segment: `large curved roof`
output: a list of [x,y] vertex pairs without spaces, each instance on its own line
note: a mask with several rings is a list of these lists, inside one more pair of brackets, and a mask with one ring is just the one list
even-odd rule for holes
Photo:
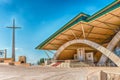
[[[50,50],[56,50],[62,45],[67,42],[76,38],[84,39],[83,32],[82,26],[83,26],[85,34],[85,38],[94,42],[96,42],[102,45],[109,42],[116,33],[120,28],[120,1],[118,0],[117,0],[115,1],[111,4],[107,6],[98,12],[91,16],[87,15],[88,14],[81,13],[74,18],[66,24],[56,32],[43,42],[35,48],[37,49]],[[87,50],[91,50],[93,49],[89,47],[89,46],[81,44],[75,44],[70,46],[66,49],[69,50],[71,50],[75,48],[81,47],[81,46],[86,48]]]

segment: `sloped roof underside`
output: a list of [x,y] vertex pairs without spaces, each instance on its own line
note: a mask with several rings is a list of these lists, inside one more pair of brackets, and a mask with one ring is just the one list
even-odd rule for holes
[[[56,32],[43,42],[35,48],[37,49],[44,50],[56,50],[61,46],[67,42],[74,39],[84,39],[83,32],[83,30],[84,28],[85,35],[85,39],[87,39],[97,43],[101,45],[105,45],[105,46],[110,42],[113,37],[120,29],[120,1],[118,0],[116,0],[111,4],[107,6],[98,12],[91,16],[87,15],[88,14],[81,13],[74,18],[69,22],[66,24]],[[72,59],[74,58],[74,54],[76,54],[76,49],[79,48],[85,48],[86,52],[92,52],[96,53],[96,50],[87,45],[83,44],[75,44],[68,46],[65,50],[64,49],[60,55],[59,54],[58,60]],[[83,27],[83,29],[82,30],[82,25]]]
[[[64,26],[54,34],[47,39],[47,40],[42,43],[37,47],[36,48],[36,49],[51,50],[57,50],[60,46],[69,41],[77,38],[78,39],[84,39],[82,28],[81,26],[83,26],[85,34],[86,39],[87,39],[100,44],[102,45],[106,43],[110,42],[110,41],[120,28],[120,2],[118,1],[116,1],[114,2],[105,8],[98,12],[92,16],[89,16],[83,13],[80,14],[73,19]],[[88,50],[93,50],[92,48],[86,45],[82,44],[75,44],[70,46],[65,50],[74,50],[81,47],[85,47]]]

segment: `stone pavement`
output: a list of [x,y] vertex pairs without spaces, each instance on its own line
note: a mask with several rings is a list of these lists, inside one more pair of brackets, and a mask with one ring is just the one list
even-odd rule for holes
[[71,68],[61,68],[49,67],[33,66],[29,67],[15,66],[0,65],[0,80],[86,80],[86,78],[89,74],[102,70],[108,73],[112,73],[110,72],[120,74],[120,69],[116,67],[110,67],[112,68],[108,67],[87,67]]

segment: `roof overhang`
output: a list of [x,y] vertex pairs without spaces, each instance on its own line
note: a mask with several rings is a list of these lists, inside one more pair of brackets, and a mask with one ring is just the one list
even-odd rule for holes
[[[90,40],[94,42],[96,42],[102,45],[105,44],[109,43],[109,42],[119,29],[120,27],[120,1],[118,0],[115,1],[98,12],[91,16],[87,15],[88,14],[81,13],[74,18],[66,24],[56,32],[52,35],[46,40],[36,47],[36,49],[51,50],[56,50],[62,45],[67,42],[76,38],[84,39],[82,38],[84,38],[81,26],[83,26],[85,33],[86,39]],[[70,46],[66,49],[69,50],[73,49],[74,50],[75,48],[84,47],[88,50],[93,50],[92,48],[90,49],[90,47],[86,45],[82,44],[75,44]]]

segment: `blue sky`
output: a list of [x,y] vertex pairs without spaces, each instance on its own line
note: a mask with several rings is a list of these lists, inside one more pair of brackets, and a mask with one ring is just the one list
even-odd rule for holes
[[[12,33],[10,29],[4,28],[7,26],[12,26],[12,19],[15,18],[16,20],[16,26],[21,27],[23,28],[16,30],[16,57],[17,61],[18,56],[24,55],[27,56],[27,61],[32,63],[36,63],[39,59],[43,57],[47,57],[43,51],[35,50],[35,47],[39,45],[40,43],[46,39],[61,27],[74,17],[81,12],[87,13],[87,14],[91,15],[98,11],[107,5],[114,1],[115,0],[0,0],[0,50],[5,49],[5,47],[8,51],[7,57],[11,57],[11,45]],[[52,58],[52,54],[50,52],[50,54]]]

